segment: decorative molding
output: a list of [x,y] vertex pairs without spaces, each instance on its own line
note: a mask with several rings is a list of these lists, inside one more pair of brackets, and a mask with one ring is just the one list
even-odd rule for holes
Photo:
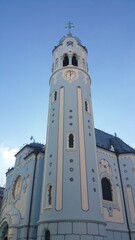
[[98,153],[103,154],[112,158],[113,158],[117,159],[116,154],[105,149],[101,148],[97,146],[96,148]]
[[24,177],[23,182],[23,192],[25,193],[27,189],[28,185],[29,175],[26,177]]
[[128,203],[130,214],[132,223],[135,224],[135,200],[134,202],[132,187],[131,186],[127,186],[126,189],[128,201]]
[[87,85],[87,82],[91,83],[91,79],[87,71],[86,71],[82,68],[78,66],[68,65],[65,67],[61,67],[53,72],[50,78],[49,83],[50,85],[51,81],[54,85],[57,83],[58,79],[58,75],[61,74],[63,75],[60,75],[64,78],[62,79],[65,79],[64,75],[65,73],[65,71],[69,70],[73,70],[77,72],[78,76],[80,73],[85,75],[85,80],[83,75],[83,78],[84,80]]
[[63,191],[62,190],[63,186],[62,181],[63,183],[63,140],[64,122],[64,88],[61,88],[60,91],[59,108],[59,119],[58,136],[58,148],[57,165],[57,174],[56,191],[56,210],[61,210],[62,208],[62,195]]
[[120,189],[119,185],[116,185],[116,193],[118,200],[118,201],[117,205],[109,204],[109,201],[107,205],[103,205],[103,211],[105,220],[109,222],[122,223],[124,223],[123,209],[122,206],[122,200],[121,196]]
[[135,162],[135,154],[126,153],[124,154],[120,154],[119,156],[119,160],[132,160],[134,164]]
[[112,176],[112,169],[109,163],[106,159],[101,159],[99,162],[99,169],[100,173],[102,173],[106,172],[110,175]]
[[22,187],[22,177],[19,175],[18,175],[15,181],[14,181],[12,193],[14,200],[16,201],[20,199],[20,195]]
[[81,88],[78,88],[77,91],[78,110],[78,116],[79,138],[79,142],[80,160],[80,166],[81,184],[81,192],[82,204],[82,208],[84,211],[88,211],[89,210],[88,195],[87,176],[86,173],[86,162],[85,149],[84,132],[83,112],[82,111],[83,106],[82,105],[82,95]]

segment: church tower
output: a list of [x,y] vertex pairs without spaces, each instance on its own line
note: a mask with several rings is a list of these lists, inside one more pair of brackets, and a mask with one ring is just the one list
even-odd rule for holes
[[91,80],[88,73],[87,56],[87,49],[81,43],[80,39],[73,36],[71,32],[72,25],[69,21],[68,28],[68,34],[61,39],[58,44],[53,50],[53,61],[52,74],[50,78],[50,93],[48,119],[47,137],[46,146],[44,173],[42,192],[42,197],[40,218],[38,224],[38,240],[44,239],[49,240],[50,238],[54,240],[69,240],[90,239],[101,240],[105,238],[105,225],[102,214],[101,197],[98,175],[96,150],[95,133],[93,119],[92,105],[90,88],[91,84]]

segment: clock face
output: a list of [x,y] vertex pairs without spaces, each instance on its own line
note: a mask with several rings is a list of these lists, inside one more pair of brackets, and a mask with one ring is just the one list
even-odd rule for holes
[[67,70],[65,73],[65,78],[70,81],[72,81],[76,79],[77,77],[77,75],[75,71],[71,70]]

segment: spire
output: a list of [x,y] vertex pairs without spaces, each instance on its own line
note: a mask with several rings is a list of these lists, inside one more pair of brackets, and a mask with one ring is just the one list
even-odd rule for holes
[[68,29],[68,33],[67,34],[68,36],[72,36],[72,34],[71,29],[74,28],[73,22],[72,24],[70,21],[66,24],[66,27],[64,27]]

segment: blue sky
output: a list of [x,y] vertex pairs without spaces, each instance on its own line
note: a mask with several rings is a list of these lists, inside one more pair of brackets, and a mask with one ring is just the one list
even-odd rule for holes
[[135,0],[67,0],[69,1],[58,0],[0,0],[0,106],[1,110],[0,125],[0,185],[5,184],[5,173],[8,168],[14,166],[14,153],[25,144],[30,142],[31,134],[37,142],[45,143],[48,110],[49,80],[51,74],[52,60],[52,49],[66,33],[65,24],[70,21],[74,23],[73,35],[79,37],[88,50],[88,59],[89,71],[92,81],[92,86],[91,84],[95,127],[112,134],[117,133],[117,136],[131,146],[135,147]]

